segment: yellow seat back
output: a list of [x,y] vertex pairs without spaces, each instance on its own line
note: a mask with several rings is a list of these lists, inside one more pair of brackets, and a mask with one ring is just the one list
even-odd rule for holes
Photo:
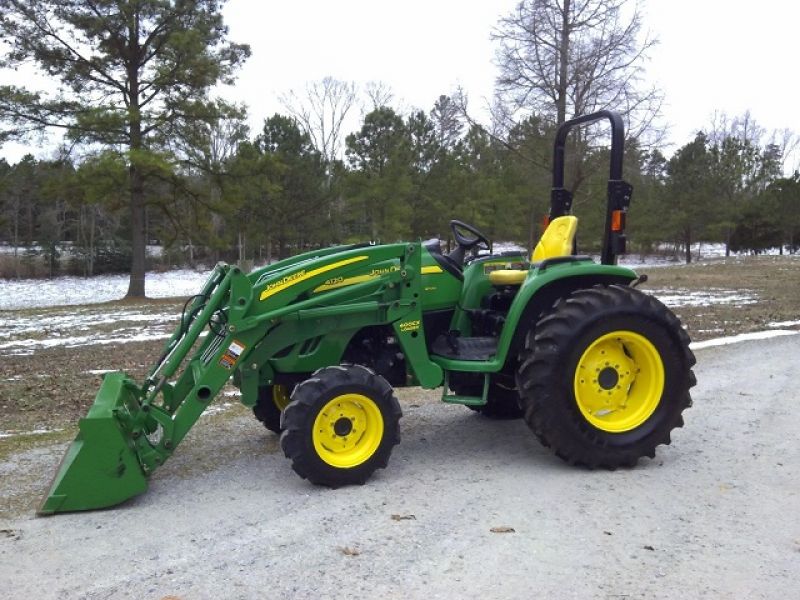
[[[569,215],[557,218],[550,222],[534,250],[531,261],[533,263],[552,258],[571,255],[573,249],[574,239],[577,229],[578,220],[576,216]],[[489,273],[489,281],[496,286],[512,286],[522,284],[527,276],[529,270],[496,270]]]
[[572,215],[566,215],[552,220],[547,227],[535,248],[531,259],[532,263],[556,257],[572,255],[574,239],[577,230],[578,218]]

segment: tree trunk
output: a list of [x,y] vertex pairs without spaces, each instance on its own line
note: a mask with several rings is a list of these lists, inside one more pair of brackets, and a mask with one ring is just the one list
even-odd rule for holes
[[27,199],[26,206],[27,220],[27,224],[26,245],[30,248],[33,244],[35,235],[34,234],[34,227],[33,204],[32,198],[26,192],[25,196]]
[[691,247],[692,238],[691,233],[691,228],[686,228],[684,238],[685,244],[685,260],[686,264],[690,264],[692,260]]
[[131,242],[132,258],[129,286],[126,298],[138,298],[145,297],[145,251],[146,247],[145,222],[144,182],[140,167],[136,163],[136,158],[133,158],[129,169],[130,185]]
[[732,228],[728,227],[726,230],[725,253],[725,257],[730,257],[730,242],[732,234]]
[[19,243],[19,199],[17,198],[14,204],[14,223],[13,250],[15,274],[16,279],[20,279],[20,265],[18,253]]
[[132,15],[129,31],[129,61],[127,65],[129,82],[128,90],[130,102],[128,109],[130,164],[129,169],[131,232],[131,270],[127,298],[145,298],[146,236],[146,216],[144,190],[144,175],[141,170],[139,153],[144,149],[140,108],[139,69],[139,59],[141,51],[139,44],[139,17],[138,12]]
[[96,217],[96,208],[92,205],[90,208],[89,231],[89,247],[88,260],[87,262],[88,276],[94,276],[95,251],[95,239]]

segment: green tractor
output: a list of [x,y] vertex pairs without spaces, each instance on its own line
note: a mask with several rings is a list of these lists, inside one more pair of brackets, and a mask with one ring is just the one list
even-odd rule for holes
[[[625,219],[633,188],[622,180],[623,124],[618,114],[605,111],[563,123],[556,135],[550,221],[530,260],[519,252],[493,254],[491,241],[473,226],[452,220],[455,249],[446,254],[438,240],[384,245],[359,244],[312,251],[245,274],[238,266],[218,264],[201,291],[187,301],[179,325],[144,381],[137,383],[121,372],[108,373],[40,508],[40,515],[112,506],[146,490],[149,475],[168,458],[229,379],[241,390],[241,400],[269,430],[280,433],[281,446],[296,473],[314,483],[334,487],[365,482],[376,469],[385,467],[398,440],[401,410],[392,387],[442,388],[442,401],[462,405],[493,418],[523,417],[541,442],[570,464],[612,469],[635,464],[641,456],[653,457],[658,444],[669,444],[671,430],[682,425],[682,411],[691,404],[689,390],[695,383],[689,339],[678,320],[660,301],[635,289],[638,274],[615,263],[625,248]],[[611,121],[612,139],[606,225],[600,262],[575,253],[576,218],[570,215],[571,195],[563,186],[565,140],[571,127],[601,119]]]

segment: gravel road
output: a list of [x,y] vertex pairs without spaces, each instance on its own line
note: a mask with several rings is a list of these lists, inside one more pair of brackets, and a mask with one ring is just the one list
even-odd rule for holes
[[[245,415],[205,419],[154,478],[148,493],[113,510],[39,518],[24,514],[0,521],[0,580],[5,598],[134,598],[138,599],[307,598],[793,598],[800,588],[800,421],[795,377],[800,371],[800,335],[699,350],[694,407],[686,412],[686,427],[673,435],[673,444],[631,470],[595,472],[569,467],[540,447],[522,421],[492,422],[459,407],[438,404],[435,394],[403,393],[403,438],[389,465],[364,486],[333,491],[314,487],[294,475],[272,436]],[[13,487],[20,470],[36,473],[36,493],[42,492],[64,449],[63,443],[20,453],[0,461],[3,491]]]

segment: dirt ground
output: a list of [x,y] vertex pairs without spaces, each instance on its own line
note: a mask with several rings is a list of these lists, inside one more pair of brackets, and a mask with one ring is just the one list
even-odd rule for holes
[[[686,414],[686,427],[675,432],[672,443],[630,471],[594,472],[568,467],[539,445],[522,421],[491,422],[460,407],[440,404],[437,392],[400,390],[403,438],[386,469],[363,486],[332,491],[315,487],[295,476],[276,441],[239,405],[201,419],[170,461],[155,474],[147,493],[111,510],[38,519],[31,516],[101,379],[92,370],[121,368],[139,376],[159,353],[162,341],[46,349],[27,356],[4,356],[0,364],[0,431],[48,428],[50,433],[0,438],[0,579],[8,598],[262,598],[394,597],[462,598],[743,598],[793,597],[800,584],[800,503],[795,380],[800,339],[800,335],[699,350],[694,405]],[[757,302],[743,304],[676,307],[694,340],[752,331],[800,319],[800,263],[793,257],[770,257],[648,270],[650,289],[749,291]],[[235,398],[219,398],[214,405],[235,402]]]
[[671,294],[683,291],[724,297],[729,291],[733,299],[737,294],[747,296],[745,301],[714,302],[697,306],[681,306],[672,308],[686,326],[692,340],[699,341],[742,333],[769,329],[776,323],[797,322],[800,318],[800,255],[779,256],[741,257],[708,261],[674,267],[642,269],[648,276],[648,282],[641,288],[646,291],[665,290]]

